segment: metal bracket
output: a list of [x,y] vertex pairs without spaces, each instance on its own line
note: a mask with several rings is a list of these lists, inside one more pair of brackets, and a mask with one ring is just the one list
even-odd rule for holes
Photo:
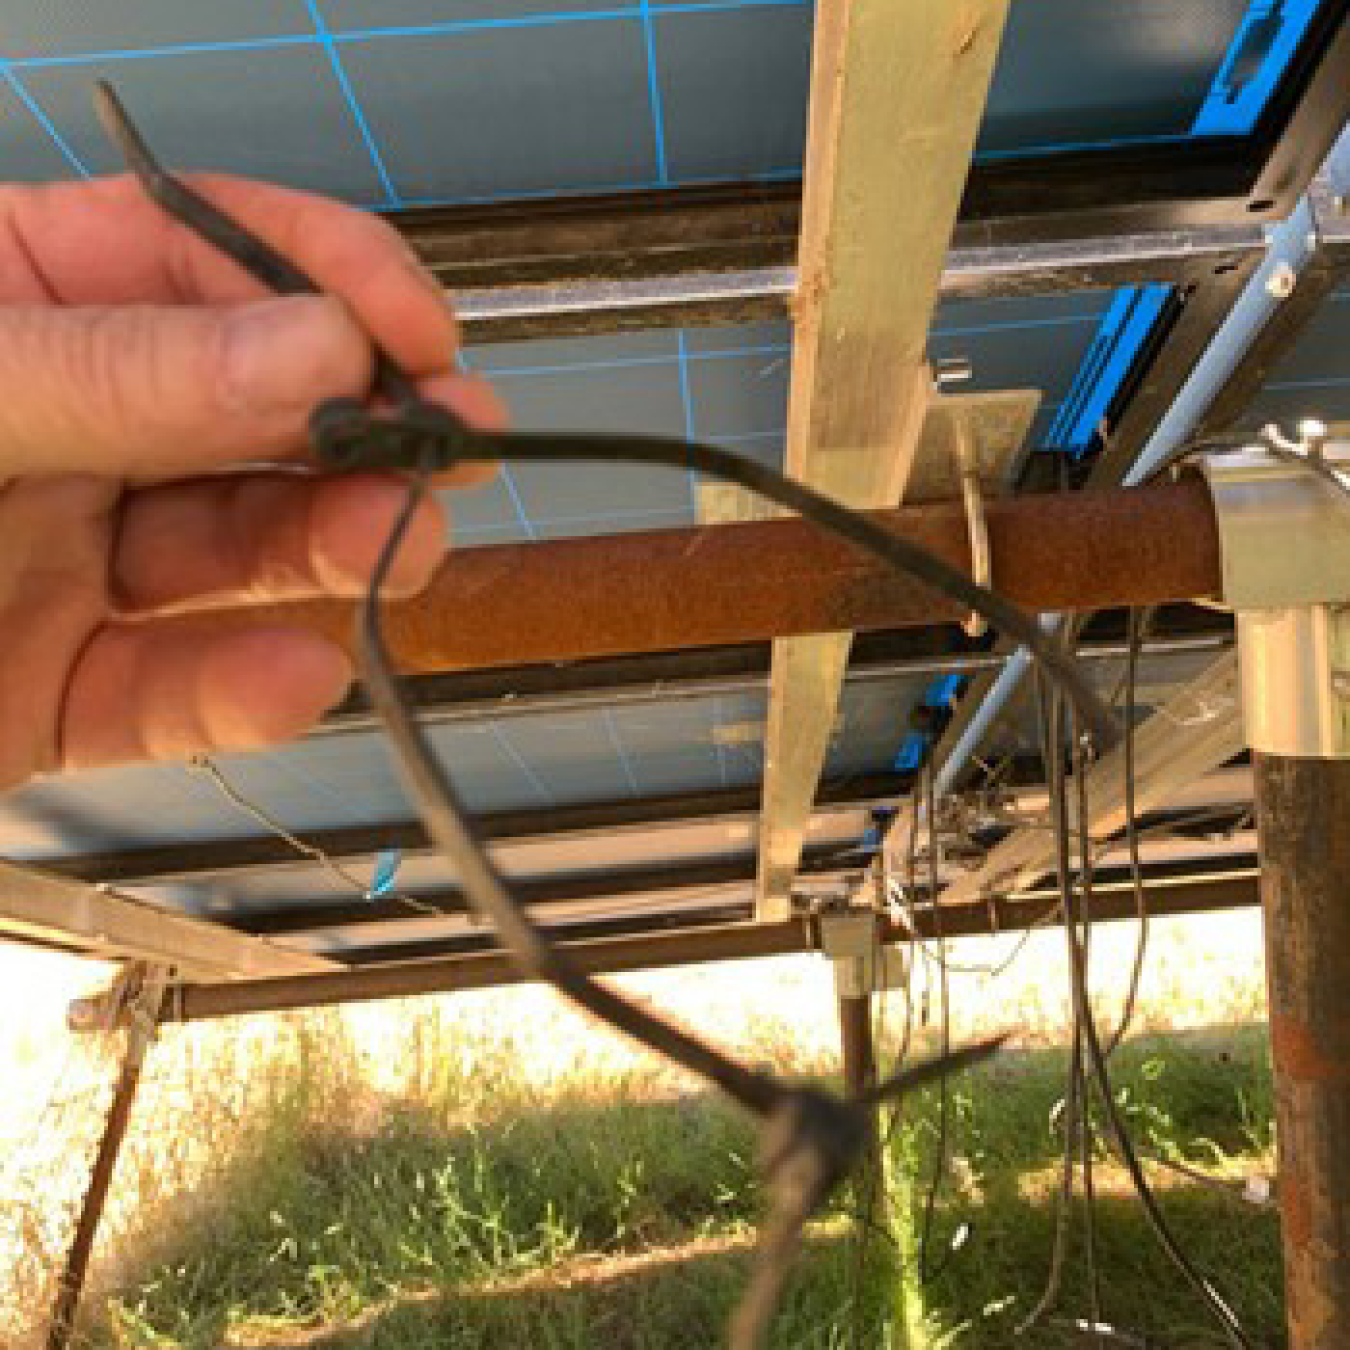
[[[1277,441],[1273,448],[1256,443],[1242,451],[1208,455],[1200,462],[1212,494],[1220,538],[1223,602],[1234,610],[1270,609],[1350,600],[1350,503],[1336,500],[1337,486],[1295,452],[1300,446],[1333,474],[1350,471],[1350,441],[1321,442],[1313,435],[1300,443]],[[1350,493],[1350,477],[1345,478],[1345,490]]]
[[[966,494],[965,482],[972,472],[981,498],[999,495],[1009,487],[1021,462],[1030,428],[1042,398],[1039,390],[1027,389],[959,394],[933,393],[930,397],[904,496],[905,504],[952,502]],[[719,524],[775,518],[783,513],[779,507],[736,485],[704,481],[698,487],[697,511],[700,524]]]
[[1298,442],[1287,441],[1272,427],[1262,432],[1267,444],[1205,458],[1203,466],[1213,497],[1220,539],[1224,603],[1236,611],[1244,721],[1247,741],[1255,751],[1286,756],[1335,759],[1350,758],[1350,475],[1350,441],[1327,442],[1324,426],[1305,422]]
[[881,916],[871,910],[855,909],[847,912],[819,914],[816,918],[819,948],[834,964],[836,992],[843,997],[860,997],[902,986],[906,975],[906,955],[900,948],[881,943]]

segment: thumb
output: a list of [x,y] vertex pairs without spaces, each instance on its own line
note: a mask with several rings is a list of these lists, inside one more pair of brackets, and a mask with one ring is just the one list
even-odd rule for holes
[[118,477],[164,477],[200,472],[238,461],[297,453],[303,446],[308,415],[317,402],[333,396],[364,394],[371,376],[371,344],[343,305],[333,297],[292,297],[230,307],[0,308],[0,478],[29,474],[86,472]]

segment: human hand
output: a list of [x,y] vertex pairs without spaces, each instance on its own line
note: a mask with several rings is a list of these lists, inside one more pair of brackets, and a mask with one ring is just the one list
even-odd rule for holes
[[[270,298],[231,261],[170,220],[125,176],[83,184],[0,188],[0,790],[53,770],[266,745],[301,733],[344,694],[353,672],[343,651],[315,633],[272,624],[199,631],[167,617],[186,608],[361,593],[405,494],[398,477],[373,473],[326,479],[303,469],[307,415],[325,397],[365,395],[371,378],[372,338],[417,379],[420,391],[480,427],[500,424],[501,412],[486,384],[454,372],[455,325],[443,296],[391,227],[370,215],[306,194],[218,176],[195,177],[194,185],[315,278],[325,297]],[[426,584],[443,552],[446,523],[431,500],[419,510],[390,578],[390,594],[411,594]],[[483,470],[461,470],[454,482],[480,481]]]

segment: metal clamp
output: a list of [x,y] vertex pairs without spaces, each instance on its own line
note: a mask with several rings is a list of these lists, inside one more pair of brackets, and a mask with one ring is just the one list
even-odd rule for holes
[[1244,723],[1248,743],[1257,752],[1313,758],[1350,758],[1350,483],[1343,475],[1350,467],[1350,442],[1330,441],[1321,423],[1301,423],[1297,442],[1284,437],[1272,426],[1261,432],[1262,441],[1238,452],[1207,456],[1202,465],[1213,497],[1220,540],[1224,603],[1236,612]]
[[900,986],[905,978],[905,956],[901,949],[881,942],[881,916],[869,909],[852,909],[841,912],[819,914],[816,921],[819,950],[834,964],[836,991],[844,997],[860,997]]

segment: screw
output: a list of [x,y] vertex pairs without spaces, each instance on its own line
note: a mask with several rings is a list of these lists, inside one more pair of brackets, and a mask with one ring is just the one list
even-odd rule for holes
[[1291,265],[1286,262],[1280,262],[1275,268],[1267,280],[1265,288],[1270,296],[1277,299],[1286,299],[1294,292],[1297,276]]
[[1333,671],[1331,678],[1332,691],[1341,699],[1350,699],[1350,672],[1340,671]]

